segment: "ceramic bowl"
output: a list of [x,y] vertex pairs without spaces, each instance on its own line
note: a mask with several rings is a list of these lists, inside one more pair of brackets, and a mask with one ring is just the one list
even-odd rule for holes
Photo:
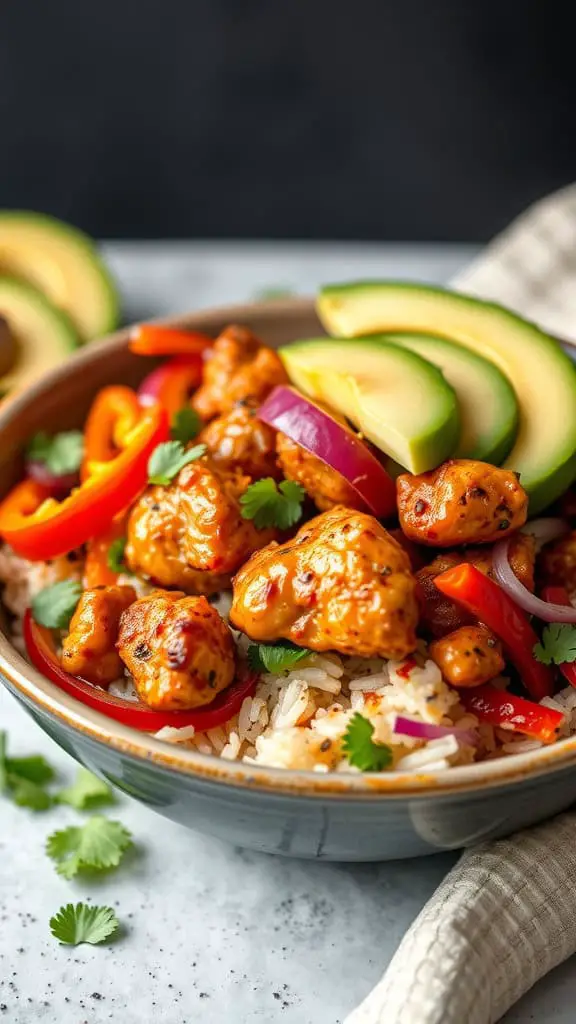
[[[330,860],[361,861],[412,857],[469,845],[481,839],[501,836],[550,816],[570,805],[576,798],[576,737],[531,753],[439,773],[363,775],[328,775],[271,769],[223,761],[150,738],[85,707],[31,668],[2,632],[0,636],[0,670],[5,684],[43,730],[72,756],[129,795],[182,824],[240,845],[271,853]],[[20,395],[6,402],[0,410],[0,477],[2,494],[20,477],[22,446],[36,430],[54,431],[79,426],[96,391],[110,382],[136,384],[151,364],[128,353],[126,330],[83,350]],[[215,333],[229,322],[244,323],[272,345],[322,333],[310,301],[301,299],[201,312],[173,320],[169,324]]]

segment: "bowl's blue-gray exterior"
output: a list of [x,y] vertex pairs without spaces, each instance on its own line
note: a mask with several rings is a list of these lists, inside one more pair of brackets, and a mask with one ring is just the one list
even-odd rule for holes
[[171,770],[153,761],[135,757],[81,733],[30,701],[4,679],[5,683],[45,732],[78,761],[109,780],[114,786],[171,819],[234,844],[273,854],[338,861],[388,860],[421,856],[470,845],[484,839],[501,837],[560,812],[576,800],[576,771],[574,767],[472,792],[386,796],[300,795],[294,792],[276,793],[260,788],[232,786],[224,780],[212,780]]

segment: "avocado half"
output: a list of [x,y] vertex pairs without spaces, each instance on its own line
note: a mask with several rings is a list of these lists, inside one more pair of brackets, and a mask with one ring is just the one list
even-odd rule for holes
[[494,363],[509,380],[517,396],[520,413],[517,439],[503,465],[520,474],[522,483],[530,497],[530,511],[533,515],[549,505],[563,493],[576,478],[576,368],[557,342],[533,325],[503,307],[447,290],[407,282],[365,281],[324,287],[318,296],[317,309],[324,326],[332,334],[348,338],[374,333],[413,332],[433,333],[471,350]]
[[0,275],[0,315],[6,322],[10,335],[10,342],[14,347],[8,372],[0,378],[0,393],[5,394],[8,390],[20,389],[54,366],[58,365],[79,343],[79,338],[74,326],[66,314],[52,306],[41,292],[21,280]]
[[119,318],[119,305],[117,292],[111,276],[90,238],[77,229],[47,215],[20,211],[0,211],[0,274],[21,278],[42,292],[52,304],[63,311],[72,322],[80,339],[84,342],[105,334],[117,328]]

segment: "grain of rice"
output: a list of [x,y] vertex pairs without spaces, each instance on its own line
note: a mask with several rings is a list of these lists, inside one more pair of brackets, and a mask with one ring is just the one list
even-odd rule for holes
[[324,656],[317,654],[312,654],[308,660],[307,658],[308,663],[323,670],[335,678],[340,678],[344,673],[344,668],[340,660],[336,661]]
[[238,733],[234,731],[229,734],[228,743],[223,748],[220,753],[220,755],[223,759],[232,760],[237,759],[241,746],[241,742]]
[[177,728],[165,726],[154,734],[155,738],[168,742],[177,744],[187,742],[193,739],[195,732],[194,726],[188,726]]
[[223,729],[219,727],[212,728],[214,729],[207,730],[206,735],[212,744],[216,752],[220,753],[226,743],[227,739],[226,735]]
[[433,761],[451,756],[458,753],[459,749],[459,742],[455,736],[451,735],[435,740],[429,741],[425,746],[420,749],[401,758],[395,766],[396,770],[404,771],[406,770],[417,769],[423,766],[428,766]]
[[502,747],[502,751],[507,754],[515,754],[527,752],[541,748],[543,745],[539,740],[519,740],[515,742],[505,743]]
[[381,672],[355,677],[349,680],[348,687],[350,691],[374,691],[379,690],[384,687],[389,683],[389,677],[387,672]]

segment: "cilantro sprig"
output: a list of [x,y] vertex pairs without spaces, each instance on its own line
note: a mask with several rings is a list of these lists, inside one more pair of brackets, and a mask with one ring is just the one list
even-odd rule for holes
[[19,806],[36,811],[45,811],[53,804],[53,798],[46,787],[55,777],[54,768],[41,756],[36,756],[13,758],[7,757],[7,747],[6,734],[0,731],[0,793],[6,796]]
[[74,946],[84,943],[96,945],[108,940],[118,931],[119,923],[113,908],[103,906],[91,906],[81,903],[73,904],[69,903],[61,908],[50,920],[51,934],[63,944]]
[[302,506],[305,496],[304,488],[294,481],[284,480],[278,486],[272,477],[257,481],[249,486],[240,498],[241,510],[243,518],[252,520],[258,529],[273,527],[283,530],[288,529],[299,521],[302,515]]
[[392,762],[392,751],[387,745],[374,742],[372,738],[374,731],[372,723],[357,711],[351,719],[344,735],[342,746],[350,764],[358,768],[362,771],[380,771],[390,766]]
[[203,456],[206,451],[206,445],[200,444],[190,449],[186,450],[180,441],[175,440],[159,444],[151,454],[148,464],[148,477],[149,483],[155,485],[168,486],[180,471],[187,465]]
[[107,553],[107,565],[110,570],[118,574],[131,574],[124,560],[124,555],[127,542],[127,537],[119,537],[111,543]]
[[533,649],[533,654],[536,660],[546,665],[570,663],[576,661],[576,626],[571,624],[552,623],[544,627],[542,634],[541,642],[536,644]]
[[67,475],[78,471],[82,462],[84,447],[82,431],[72,430],[58,433],[52,437],[43,431],[34,435],[28,445],[26,451],[27,458],[31,461],[42,463],[52,473],[57,476]]
[[57,873],[67,879],[73,879],[79,872],[102,871],[118,866],[126,852],[132,844],[131,834],[121,823],[107,819],[103,815],[92,816],[83,826],[74,826],[52,833],[47,839],[46,852],[55,863]]
[[65,580],[46,587],[37,593],[32,599],[31,605],[33,618],[39,624],[51,629],[67,629],[82,594],[82,584],[76,580]]
[[58,803],[66,804],[80,811],[90,810],[103,805],[115,803],[115,798],[112,790],[109,785],[84,767],[80,767],[73,784],[57,793],[55,798]]
[[176,412],[173,417],[171,425],[171,438],[183,444],[188,443],[196,437],[202,428],[202,421],[198,413],[190,406],[185,406]]
[[251,644],[248,648],[247,657],[250,668],[256,672],[263,672],[278,673],[291,668],[300,661],[311,654],[310,650],[298,647],[287,641],[272,645],[258,644]]

